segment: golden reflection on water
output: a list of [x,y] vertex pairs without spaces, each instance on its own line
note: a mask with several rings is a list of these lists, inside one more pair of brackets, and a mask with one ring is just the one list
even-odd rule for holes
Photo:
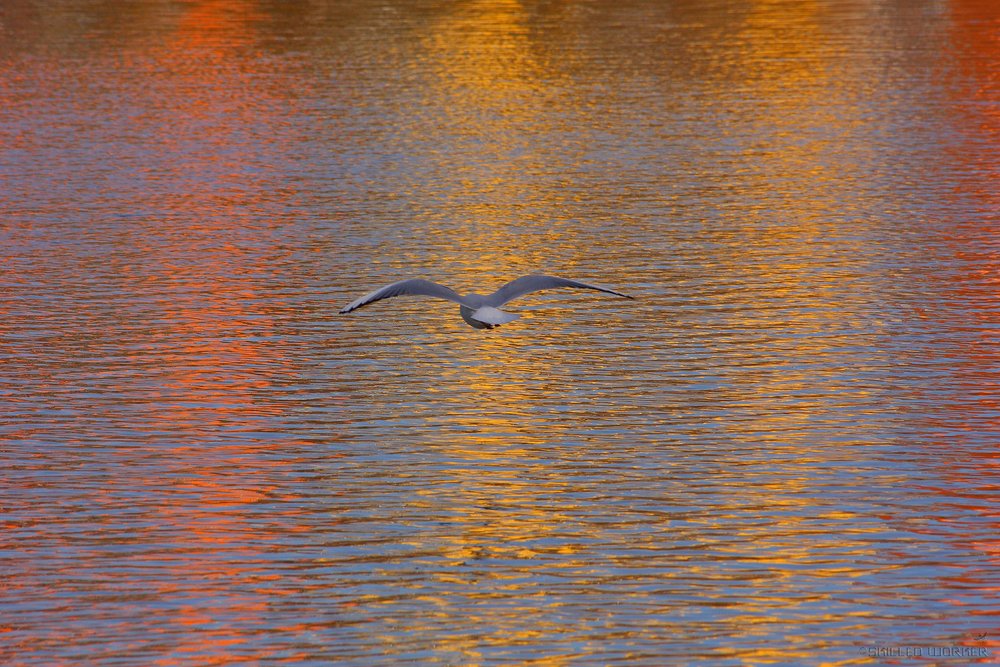
[[[816,476],[802,472],[803,465],[815,470],[840,454],[798,439],[829,412],[831,393],[849,390],[835,383],[842,370],[823,365],[830,378],[817,377],[817,360],[834,357],[844,345],[872,346],[879,333],[855,333],[851,329],[867,321],[842,322],[844,310],[860,314],[879,299],[880,284],[872,282],[870,267],[835,264],[855,243],[858,257],[876,219],[858,215],[854,239],[827,243],[831,222],[842,215],[844,185],[866,178],[865,164],[842,159],[836,146],[862,129],[872,112],[840,74],[845,44],[821,38],[829,18],[822,3],[754,2],[738,34],[734,73],[715,82],[722,87],[736,79],[746,95],[760,100],[741,162],[741,177],[761,191],[788,191],[779,208],[783,220],[774,221],[775,208],[742,208],[738,213],[740,234],[730,238],[724,269],[733,283],[753,289],[763,308],[732,311],[732,328],[783,332],[783,307],[794,303],[796,338],[775,337],[769,351],[780,362],[773,369],[753,360],[733,378],[740,395],[752,397],[744,418],[723,425],[737,437],[749,431],[770,442],[784,444],[781,458],[767,457],[781,481],[769,486],[739,488],[731,508],[704,525],[719,531],[748,504],[779,511],[777,519],[739,532],[739,546],[717,552],[779,571],[800,564],[815,578],[851,578],[869,574],[870,535],[882,529],[874,524],[841,536],[837,546],[866,565],[821,567],[824,551],[804,549],[794,540],[817,520],[850,526],[855,514],[832,509],[811,487]],[[538,94],[538,80],[559,81],[559,72],[542,67],[530,40],[524,7],[516,2],[459,5],[432,24],[424,41],[432,78],[427,97],[444,102],[449,132],[495,160],[468,165],[439,154],[438,173],[455,173],[444,199],[460,199],[467,189],[484,195],[461,209],[471,220],[434,231],[443,239],[429,258],[432,265],[451,264],[472,282],[497,265],[532,270],[546,260],[544,249],[558,244],[561,236],[549,231],[518,247],[507,221],[495,223],[495,212],[530,187],[530,153],[518,128],[531,123],[517,102]],[[439,446],[473,465],[452,468],[459,525],[447,554],[459,562],[483,556],[483,544],[505,544],[490,555],[530,561],[536,554],[518,543],[556,533],[581,508],[569,502],[554,510],[523,511],[506,519],[481,506],[485,497],[498,504],[515,504],[534,490],[517,478],[544,476],[546,465],[531,462],[532,449],[565,436],[556,422],[547,423],[545,433],[523,433],[523,423],[532,421],[524,408],[538,398],[528,390],[549,393],[559,389],[533,381],[532,371],[544,375],[566,361],[555,347],[529,364],[507,361],[524,353],[516,339],[498,335],[457,343],[460,355],[473,362],[443,371],[444,379],[469,385],[442,425],[467,435],[441,438]],[[734,620],[752,638],[759,627],[780,624],[788,617],[768,615],[773,603],[796,606],[786,598],[762,596]],[[808,659],[810,652],[786,648],[739,653],[744,660]],[[504,628],[505,618],[487,615],[481,623],[510,633],[504,641],[514,644],[529,639],[532,631]],[[479,476],[475,464],[500,458],[511,462],[512,469]],[[477,659],[467,639],[458,639],[447,648]],[[477,579],[448,574],[441,581],[472,586]],[[871,388],[850,388],[863,403]],[[720,292],[715,305],[725,307],[733,298]],[[867,425],[859,424],[852,435],[863,441]],[[586,560],[570,560],[563,566],[585,568]],[[448,601],[438,598],[434,602],[448,615]],[[813,133],[821,115],[823,134]],[[871,613],[858,611],[859,624]],[[582,115],[564,106],[566,116]],[[518,446],[504,447],[514,436]],[[431,500],[437,491],[422,492]]]
[[[844,218],[845,186],[862,178],[865,164],[843,159],[837,146],[863,126],[870,110],[861,106],[848,78],[841,73],[847,43],[822,37],[832,22],[828,3],[756,2],[748,13],[734,42],[739,48],[735,72],[741,94],[760,102],[753,106],[752,131],[736,140],[744,142],[739,157],[742,180],[758,190],[765,200],[782,197],[771,205],[752,207],[737,203],[731,217],[739,232],[723,239],[728,253],[724,266],[728,280],[753,294],[758,307],[731,311],[733,328],[771,333],[763,349],[753,349],[745,367],[733,378],[753,401],[745,420],[726,422],[735,435],[749,428],[771,442],[786,442],[791,434],[808,432],[808,425],[829,412],[830,392],[843,370],[817,361],[834,357],[845,346],[871,346],[878,334],[859,332],[872,324],[862,319],[844,320],[846,312],[856,317],[879,299],[880,284],[871,281],[871,267],[850,262],[850,257],[862,257],[876,218],[858,215],[847,238],[830,238],[844,233],[833,229],[830,222]],[[721,309],[740,300],[726,290],[709,295]],[[860,400],[871,390],[862,386],[852,390]],[[802,459],[815,458],[815,451],[801,450]],[[787,335],[794,326],[795,338]]]
[[430,228],[440,239],[439,252],[427,258],[436,266],[452,268],[471,281],[504,281],[547,266],[550,248],[564,241],[566,233],[554,221],[520,220],[510,223],[510,206],[527,208],[526,202],[543,197],[558,197],[554,191],[539,192],[530,175],[539,171],[541,156],[531,134],[560,131],[538,113],[538,98],[552,97],[560,82],[558,74],[538,60],[531,38],[528,13],[522,2],[482,0],[450,6],[427,25],[421,36],[421,63],[427,74],[422,102],[435,110],[434,125],[418,123],[411,129],[428,135],[414,138],[422,141],[440,135],[450,136],[455,152],[430,151],[428,157],[438,181],[447,216],[451,208],[461,205],[461,220]]
[[[477,201],[463,202],[463,220],[431,231],[442,240],[427,259],[434,266],[451,266],[459,271],[457,278],[475,286],[469,289],[487,294],[524,272],[534,271],[546,265],[546,249],[559,243],[559,232],[551,227],[544,234],[532,233],[529,241],[512,229],[508,217],[498,217],[508,204],[532,189],[525,160],[535,160],[523,131],[536,123],[527,100],[539,93],[539,82],[551,77],[533,54],[526,9],[520,1],[479,1],[454,5],[434,19],[421,35],[424,66],[431,75],[424,96],[443,111],[444,129],[418,124],[413,129],[451,134],[460,145],[468,143],[480,158],[464,162],[449,154],[431,153],[439,173],[453,176],[442,183],[444,202],[463,201],[467,191],[477,192]],[[468,363],[445,370],[447,380],[466,384],[470,389],[462,395],[469,403],[455,408],[450,421],[457,429],[474,433],[469,439],[451,444],[458,452],[476,457],[490,457],[493,446],[504,443],[514,434],[527,446],[543,442],[541,434],[524,433],[525,407],[534,398],[523,391],[532,384],[524,374],[530,369],[516,361],[519,346],[502,335],[461,342]],[[544,374],[550,359],[535,355],[533,372]]]

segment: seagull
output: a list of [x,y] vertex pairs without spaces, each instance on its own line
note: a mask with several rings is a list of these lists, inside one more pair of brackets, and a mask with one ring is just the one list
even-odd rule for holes
[[465,322],[476,329],[491,329],[518,319],[520,315],[501,311],[499,307],[516,298],[532,292],[559,287],[567,287],[594,290],[630,299],[635,298],[613,290],[569,279],[551,276],[532,274],[515,279],[488,296],[473,293],[463,296],[449,288],[425,279],[408,279],[389,284],[355,300],[340,310],[340,314],[348,313],[380,300],[405,295],[418,295],[435,297],[456,302],[460,305],[460,314]]

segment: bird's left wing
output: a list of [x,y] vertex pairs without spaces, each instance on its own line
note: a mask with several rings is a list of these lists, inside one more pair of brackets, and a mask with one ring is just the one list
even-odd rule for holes
[[498,307],[516,298],[532,292],[559,287],[567,287],[594,290],[619,296],[630,299],[635,298],[613,290],[569,279],[543,275],[533,274],[513,280],[502,287],[486,299],[487,304],[494,307]]
[[425,279],[409,279],[387,285],[357,299],[341,309],[339,313],[348,313],[379,300],[406,295],[418,295],[436,297],[456,302],[461,304],[465,303],[461,296],[452,289]]

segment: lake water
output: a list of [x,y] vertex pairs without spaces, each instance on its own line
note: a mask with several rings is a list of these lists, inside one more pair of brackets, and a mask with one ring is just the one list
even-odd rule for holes
[[[291,664],[604,666],[908,663],[905,651],[923,651],[922,664],[965,664],[1000,660],[1000,481],[997,444],[1000,440],[1000,10],[991,0],[773,2],[432,0],[385,2],[3,0],[0,18],[0,659],[5,666]],[[637,299],[563,290],[532,294],[508,305],[523,318],[491,332],[468,328],[452,303],[416,298],[382,302],[346,316],[336,311],[365,291],[419,275],[462,291],[488,291],[534,270],[605,285]]]

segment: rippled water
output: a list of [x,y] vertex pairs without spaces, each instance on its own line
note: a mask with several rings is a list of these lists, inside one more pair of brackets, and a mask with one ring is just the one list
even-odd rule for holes
[[[997,659],[998,550],[1000,111],[999,12],[992,2],[524,2],[510,1],[330,2],[7,0],[0,5],[0,564],[0,660],[6,665],[78,664],[627,665],[865,663],[874,647],[961,647],[974,652],[947,665]],[[415,299],[384,302],[344,317],[336,309],[375,286],[418,274],[464,291],[487,291],[532,270],[595,282],[636,295],[636,301],[559,290],[511,303],[523,319],[491,332],[469,329],[451,303]]]

